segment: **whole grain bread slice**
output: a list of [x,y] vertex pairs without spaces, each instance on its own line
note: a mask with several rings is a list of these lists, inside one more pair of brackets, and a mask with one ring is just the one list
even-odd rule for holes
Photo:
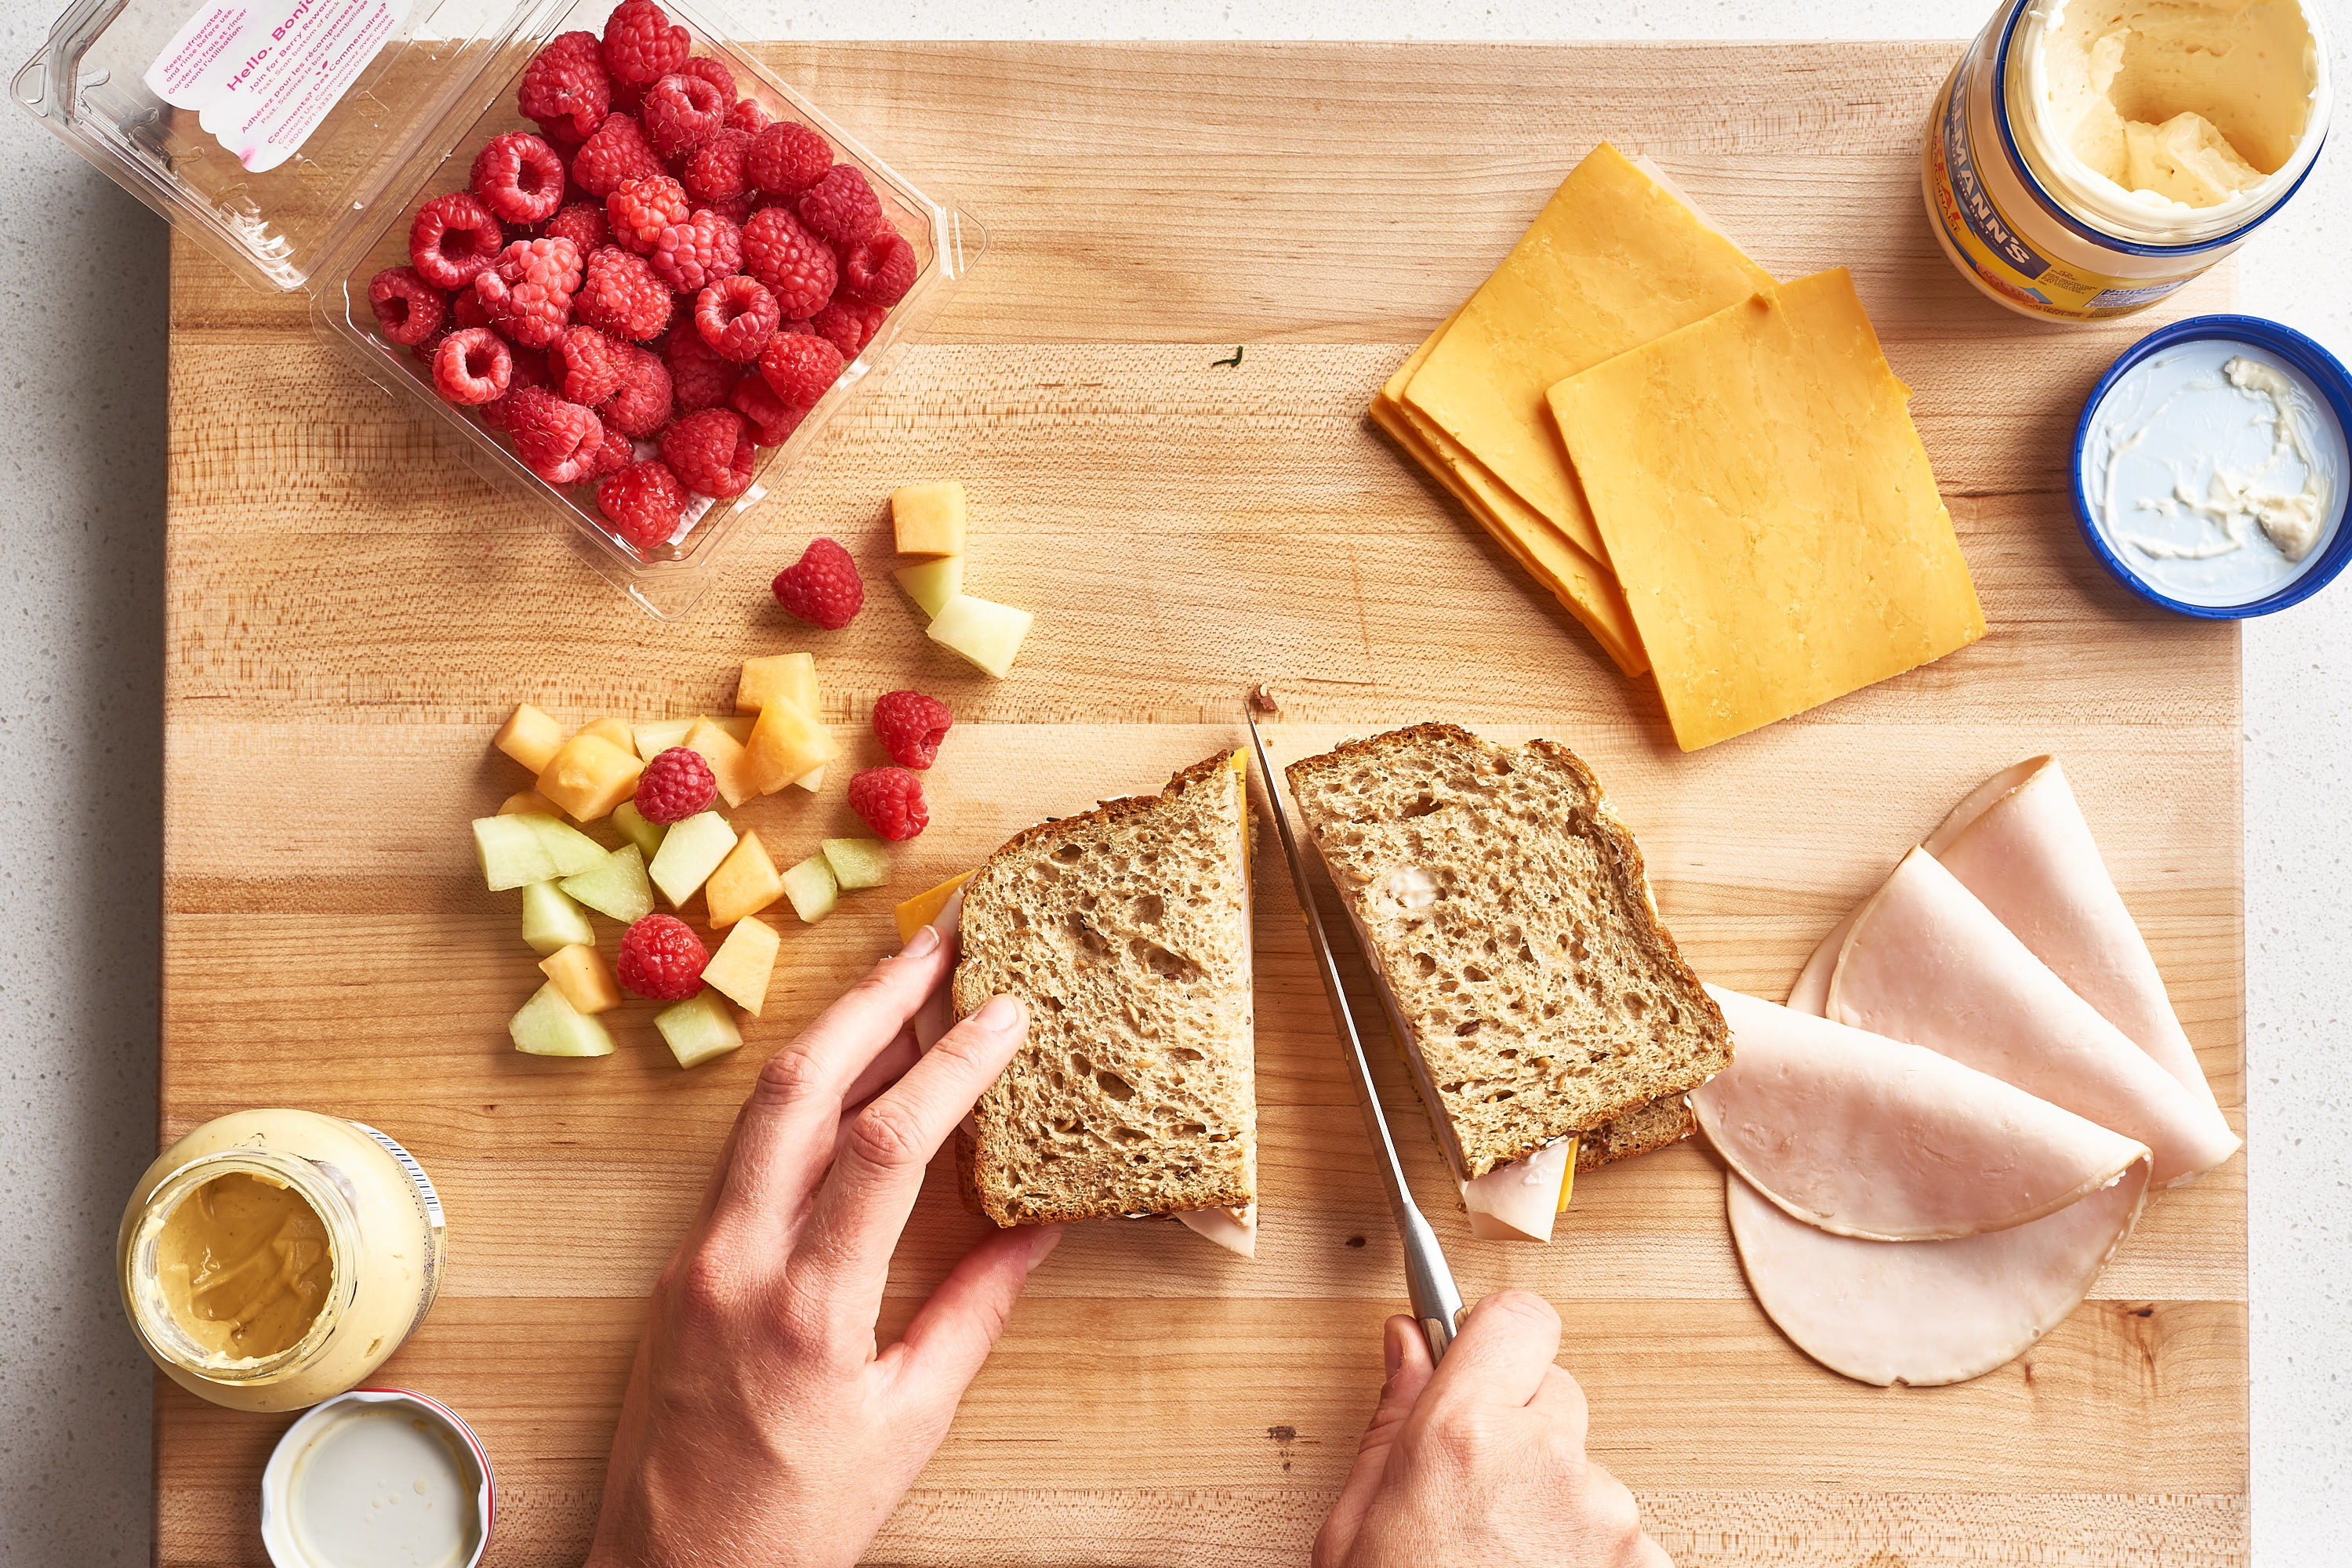
[[951,991],[959,1018],[1002,993],[1023,998],[1032,1016],[1027,1043],[979,1102],[957,1148],[966,1199],[1002,1226],[1245,1205],[1255,1201],[1254,1029],[1249,904],[1250,811],[1239,752],[1220,752],[1178,773],[1160,795],[1108,801],[1083,816],[1044,823],[1015,837],[987,860],[962,889],[961,952]]
[[1462,1176],[1473,1179],[1570,1133],[1595,1133],[1622,1117],[1629,1125],[1599,1135],[1599,1148],[1640,1152],[1688,1131],[1675,1097],[1729,1065],[1727,1024],[1657,917],[1634,837],[1607,809],[1598,779],[1568,748],[1542,739],[1507,749],[1449,724],[1427,723],[1339,746],[1286,769],[1292,794],[1412,1038],[1405,1043],[1425,1096],[1433,1094]]

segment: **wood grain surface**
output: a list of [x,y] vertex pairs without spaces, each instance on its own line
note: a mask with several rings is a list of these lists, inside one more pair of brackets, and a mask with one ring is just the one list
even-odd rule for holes
[[[1041,817],[1143,788],[1235,737],[1236,697],[1259,679],[1284,693],[1276,763],[1349,733],[1433,717],[1573,744],[1643,839],[1665,919],[1707,979],[1778,997],[1814,941],[1984,773],[2043,750],[2060,752],[2231,1121],[2242,1125],[2238,636],[2159,616],[2110,583],[2074,536],[2063,485],[2066,446],[2084,393],[2120,348],[2168,318],[2230,305],[2226,268],[2127,324],[2066,330],[2023,321],[1979,299],[1939,257],[1920,214],[1915,160],[1923,115],[1958,44],[1816,47],[768,46],[771,61],[909,173],[984,218],[994,243],[966,287],[743,533],[716,588],[683,625],[649,621],[314,341],[302,303],[251,292],[184,241],[173,253],[163,1136],[255,1103],[312,1107],[383,1126],[419,1156],[448,1200],[453,1257],[440,1306],[382,1377],[446,1399],[478,1427],[499,1469],[498,1565],[578,1563],[641,1306],[758,1061],[892,941],[887,908]],[[1364,419],[1372,389],[1497,260],[1568,168],[1601,137],[1654,158],[1775,276],[1850,266],[1916,415],[1993,629],[1986,641],[1918,671],[1699,754],[1676,752],[1649,682],[1630,682]],[[1472,1300],[1507,1284],[1543,1290],[1568,1319],[1563,1360],[1591,1396],[1593,1452],[1631,1485],[1679,1564],[2242,1564],[2248,1556],[2244,1163],[2156,1202],[2088,1304],[2020,1362],[1957,1389],[1872,1390],[1822,1371],[1784,1342],[1748,1298],[1725,1231],[1718,1166],[1694,1145],[1587,1177],[1549,1249],[1470,1242],[1397,1060],[1377,1052],[1414,1180]],[[937,1458],[874,1549],[876,1563],[1298,1564],[1374,1398],[1380,1319],[1402,1306],[1398,1258],[1281,864],[1259,866],[1258,1014],[1265,1237],[1251,1266],[1162,1226],[1084,1226],[1042,1270]],[[811,929],[789,922],[776,994],[741,1054],[681,1074],[632,1004],[615,1058],[567,1064],[517,1056],[502,1026],[537,980],[512,897],[482,891],[464,826],[525,781],[486,741],[518,700],[573,721],[723,710],[742,657],[801,646],[818,651],[828,720],[862,765],[874,697],[912,684],[949,700],[960,721],[929,782],[934,826],[898,854],[894,882]],[[971,492],[973,589],[1038,612],[1014,677],[992,684],[932,646],[883,577],[892,485],[951,475]],[[283,1421],[223,1413],[164,1384],[157,1396],[161,1563],[262,1563],[255,1487]],[[822,531],[871,563],[869,609],[843,634],[807,633],[767,601],[766,579]],[[938,1171],[897,1261],[887,1334],[977,1233]],[[782,855],[849,827],[841,768],[821,798],[789,792],[739,814]]]

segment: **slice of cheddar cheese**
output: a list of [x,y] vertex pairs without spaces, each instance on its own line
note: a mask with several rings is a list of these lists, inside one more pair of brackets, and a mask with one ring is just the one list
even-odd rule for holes
[[1558,384],[1548,396],[1638,626],[1679,744],[1687,752],[1724,740],[1926,663],[1982,637],[1986,623],[1900,383],[1892,373],[1845,270],[1840,268],[1764,290],[1706,319]]
[[1499,268],[1467,302],[1404,389],[1401,402],[1446,434],[1507,489],[1598,563],[1611,561],[1545,406],[1545,393],[1554,384],[1749,297],[1773,280],[1669,191],[1604,142],[1573,170]]

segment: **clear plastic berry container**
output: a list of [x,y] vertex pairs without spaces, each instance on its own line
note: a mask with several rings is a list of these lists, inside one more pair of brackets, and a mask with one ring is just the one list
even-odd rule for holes
[[986,247],[985,229],[950,201],[910,180],[731,42],[737,32],[698,0],[660,0],[671,21],[689,32],[692,54],[718,58],[772,119],[801,121],[830,142],[835,160],[860,170],[919,262],[914,282],[786,441],[758,450],[750,488],[729,500],[696,496],[669,542],[644,550],[625,542],[599,512],[591,486],[548,484],[476,412],[436,395],[430,365],[381,333],[367,291],[378,270],[406,263],[413,215],[430,199],[467,188],[476,152],[497,134],[540,129],[520,113],[516,93],[526,68],[543,47],[566,32],[602,33],[617,0],[83,0],[59,17],[41,49],[14,79],[17,102],[111,177],[264,291],[308,293],[319,335],[373,384],[424,408],[478,474],[535,499],[538,511],[595,568],[652,616],[674,620],[695,605],[745,513],[781,489],[841,405],[873,380],[908,333],[937,309]]

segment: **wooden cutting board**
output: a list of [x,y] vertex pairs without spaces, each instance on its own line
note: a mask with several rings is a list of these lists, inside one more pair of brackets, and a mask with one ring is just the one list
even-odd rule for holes
[[[382,1375],[447,1400],[482,1434],[500,1479],[494,1564],[578,1563],[645,1294],[760,1059],[890,942],[888,908],[1040,817],[1139,789],[1235,738],[1236,697],[1261,678],[1285,694],[1277,762],[1352,732],[1433,717],[1569,742],[1595,765],[1645,847],[1666,921],[1711,981],[1778,997],[1814,941],[1981,775],[2030,753],[2059,752],[2233,1122],[2242,1107],[2238,632],[2158,616],[2107,581],[2074,534],[2063,484],[2072,421],[2103,365],[2162,320],[2231,304],[2226,272],[2126,325],[2058,330],[2013,318],[1971,293],[1937,254],[1920,213],[1916,155],[1923,115],[1958,44],[1799,47],[774,46],[769,58],[876,144],[984,217],[995,244],[967,288],[747,536],[701,610],[676,627],[646,620],[312,340],[300,304],[258,296],[182,242],[173,283],[163,1136],[255,1103],[314,1107],[383,1126],[418,1154],[448,1199],[454,1258],[439,1307]],[[1675,751],[1652,686],[1628,682],[1362,416],[1371,390],[1497,260],[1563,174],[1601,136],[1654,158],[1777,277],[1850,266],[1914,405],[1993,628],[1985,642],[1919,671],[1697,755]],[[2156,1202],[2088,1304],[2018,1363],[1951,1390],[1873,1390],[1825,1373],[1787,1344],[1749,1300],[1726,1236],[1718,1167],[1695,1144],[1584,1179],[1550,1248],[1471,1243],[1392,1055],[1378,1051],[1415,1182],[1472,1300],[1507,1284],[1543,1290],[1568,1320],[1562,1359],[1591,1395],[1592,1451],[1636,1490],[1679,1564],[2243,1563],[2249,1551],[2244,1163]],[[1380,1378],[1379,1321],[1402,1304],[1398,1257],[1279,860],[1257,882],[1264,1247],[1251,1267],[1163,1227],[1086,1226],[1043,1268],[937,1458],[873,1551],[888,1563],[1298,1564],[1349,1460]],[[934,826],[898,857],[898,881],[788,935],[776,1000],[740,1056],[681,1074],[632,1007],[614,1058],[568,1064],[517,1056],[503,1024],[537,981],[511,897],[482,892],[464,826],[524,781],[486,742],[519,699],[573,720],[722,710],[744,655],[814,647],[831,721],[862,763],[871,700],[907,684],[946,697],[960,721],[929,782]],[[974,589],[1039,612],[1021,668],[1000,686],[932,648],[883,576],[891,487],[952,474],[971,487]],[[282,1420],[228,1415],[165,1386],[158,1394],[161,1562],[260,1563],[255,1486]],[[767,603],[766,579],[819,531],[848,542],[877,579],[865,616],[844,634],[806,634]],[[938,1172],[901,1252],[884,1331],[900,1322],[977,1229]],[[742,812],[782,852],[852,826],[836,784]]]

